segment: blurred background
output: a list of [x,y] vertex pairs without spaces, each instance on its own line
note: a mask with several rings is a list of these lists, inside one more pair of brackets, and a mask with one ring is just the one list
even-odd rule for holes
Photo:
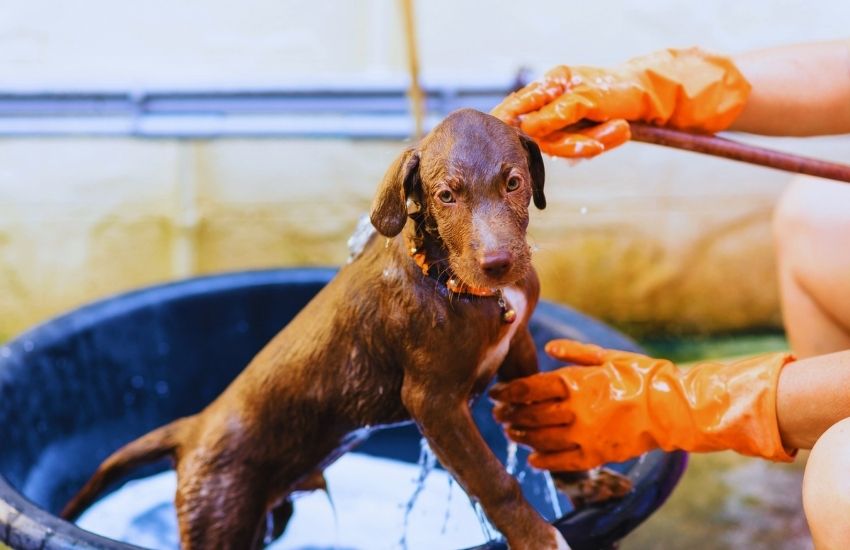
[[[416,130],[406,94],[410,84],[407,43],[415,39],[426,102],[426,128],[460,105],[488,110],[517,85],[560,63],[610,65],[660,48],[699,45],[725,54],[788,43],[846,37],[850,26],[850,3],[845,1],[719,0],[708,2],[613,0],[608,2],[423,0],[414,3],[412,25],[406,27],[400,0],[242,0],[150,0],[134,3],[105,0],[1,2],[0,23],[0,340],[81,303],[142,285],[220,271],[295,265],[337,265],[347,258],[346,239],[368,206],[380,176]],[[657,350],[683,360],[784,347],[769,223],[773,204],[792,175],[642,144],[628,144],[593,161],[575,164],[547,158],[547,210],[533,213],[531,233],[544,296],[604,319]],[[776,467],[724,455],[698,458],[672,504],[624,544],[628,548],[805,548],[808,544],[799,505],[798,467]],[[739,137],[747,141],[838,161],[850,159],[850,139],[844,137],[797,140]]]

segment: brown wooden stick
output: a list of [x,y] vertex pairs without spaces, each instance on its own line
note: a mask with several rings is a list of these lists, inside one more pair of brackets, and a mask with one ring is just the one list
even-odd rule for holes
[[405,37],[407,49],[408,68],[411,80],[408,93],[415,126],[415,139],[419,139],[424,135],[425,97],[420,80],[420,69],[416,31],[414,0],[402,0],[402,9],[404,20]]
[[712,155],[800,174],[805,174],[850,183],[850,166],[801,156],[750,145],[711,135],[704,135],[639,123],[630,123],[631,140],[677,148],[699,153]]

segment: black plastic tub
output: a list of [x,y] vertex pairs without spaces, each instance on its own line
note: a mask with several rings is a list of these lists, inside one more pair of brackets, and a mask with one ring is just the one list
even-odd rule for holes
[[[333,269],[288,269],[236,273],[191,279],[130,292],[86,306],[37,327],[0,348],[0,541],[18,550],[138,548],[106,539],[61,520],[55,515],[107,455],[130,440],[177,417],[196,412],[218,395],[266,342],[300,310],[335,273]],[[678,480],[686,465],[686,454],[654,452],[614,467],[632,477],[636,489],[627,499],[577,513],[570,511],[554,522],[574,548],[604,548],[619,540],[662,504]],[[595,320],[564,307],[542,302],[533,316],[532,331],[539,348],[552,337],[568,337],[622,349],[639,349],[630,340]],[[410,425],[375,432],[357,451],[416,463],[419,453],[419,433]],[[489,401],[481,398],[475,406],[475,417],[490,446],[504,459],[506,443],[500,427],[491,418]],[[539,509],[542,505],[539,476],[528,476],[523,483],[527,496]],[[138,478],[168,467],[164,462],[136,472]],[[540,352],[542,370],[560,366]],[[499,548],[495,541],[484,547]]]

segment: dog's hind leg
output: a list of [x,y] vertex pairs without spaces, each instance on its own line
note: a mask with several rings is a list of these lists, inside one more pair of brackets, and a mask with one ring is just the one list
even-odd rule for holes
[[251,550],[263,548],[267,528],[268,494],[268,480],[254,469],[246,465],[220,465],[214,460],[197,461],[190,457],[178,466],[178,485],[175,501],[179,525],[182,550],[204,550],[214,548],[218,550]]
[[[274,505],[268,515],[268,524],[264,538],[267,543],[280,537],[284,532],[294,512],[294,508],[291,495],[286,495]],[[306,492],[320,490],[327,492],[327,484],[325,479],[321,470],[317,470],[301,480],[294,487],[291,492]]]
[[287,498],[272,508],[267,517],[267,524],[263,536],[264,541],[268,543],[280,537],[284,532],[294,512],[294,506],[291,498]]

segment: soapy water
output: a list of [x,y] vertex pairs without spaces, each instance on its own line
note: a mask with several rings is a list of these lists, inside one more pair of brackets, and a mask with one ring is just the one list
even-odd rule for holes
[[[437,467],[437,458],[422,438],[418,464],[354,453],[347,453],[324,471],[329,490],[295,494],[293,515],[283,536],[267,547],[274,550],[371,549],[400,549],[463,548],[476,546],[501,537],[475,500],[452,498],[455,481],[449,473]],[[159,550],[179,549],[179,543],[173,497],[176,487],[176,476],[172,470],[132,482],[95,503],[77,522],[80,527],[113,539]],[[552,512],[540,510],[549,520],[561,516],[560,496],[550,476],[545,475],[544,498]],[[530,472],[518,459],[516,443],[508,442],[505,468],[520,481]]]
[[552,507],[555,517],[560,517],[562,514],[559,498],[559,493],[550,472],[546,471],[543,474],[545,480],[547,492],[545,494],[546,500]]
[[418,498],[425,488],[425,482],[427,478],[436,466],[437,459],[424,437],[420,441],[420,455],[418,462],[419,472],[414,490],[412,494],[405,505],[402,535],[399,544],[400,548],[407,548],[407,537],[410,520],[410,516]]
[[508,440],[506,451],[506,455],[505,468],[508,474],[512,476],[516,474],[518,458],[517,455],[518,447],[516,443],[512,441]]
[[[466,548],[482,544],[489,539],[484,536],[477,512],[468,499],[450,498],[453,485],[450,474],[440,469],[433,469],[424,477],[419,465],[349,452],[328,468],[325,474],[337,513],[337,517],[326,493],[317,491],[297,496],[294,503],[294,513],[283,536],[268,547],[275,550],[368,549],[405,549]],[[176,476],[172,470],[131,482],[97,502],[77,521],[80,527],[113,539],[159,550],[179,549],[176,518],[172,500],[176,487]],[[400,534],[404,543],[401,547]]]

